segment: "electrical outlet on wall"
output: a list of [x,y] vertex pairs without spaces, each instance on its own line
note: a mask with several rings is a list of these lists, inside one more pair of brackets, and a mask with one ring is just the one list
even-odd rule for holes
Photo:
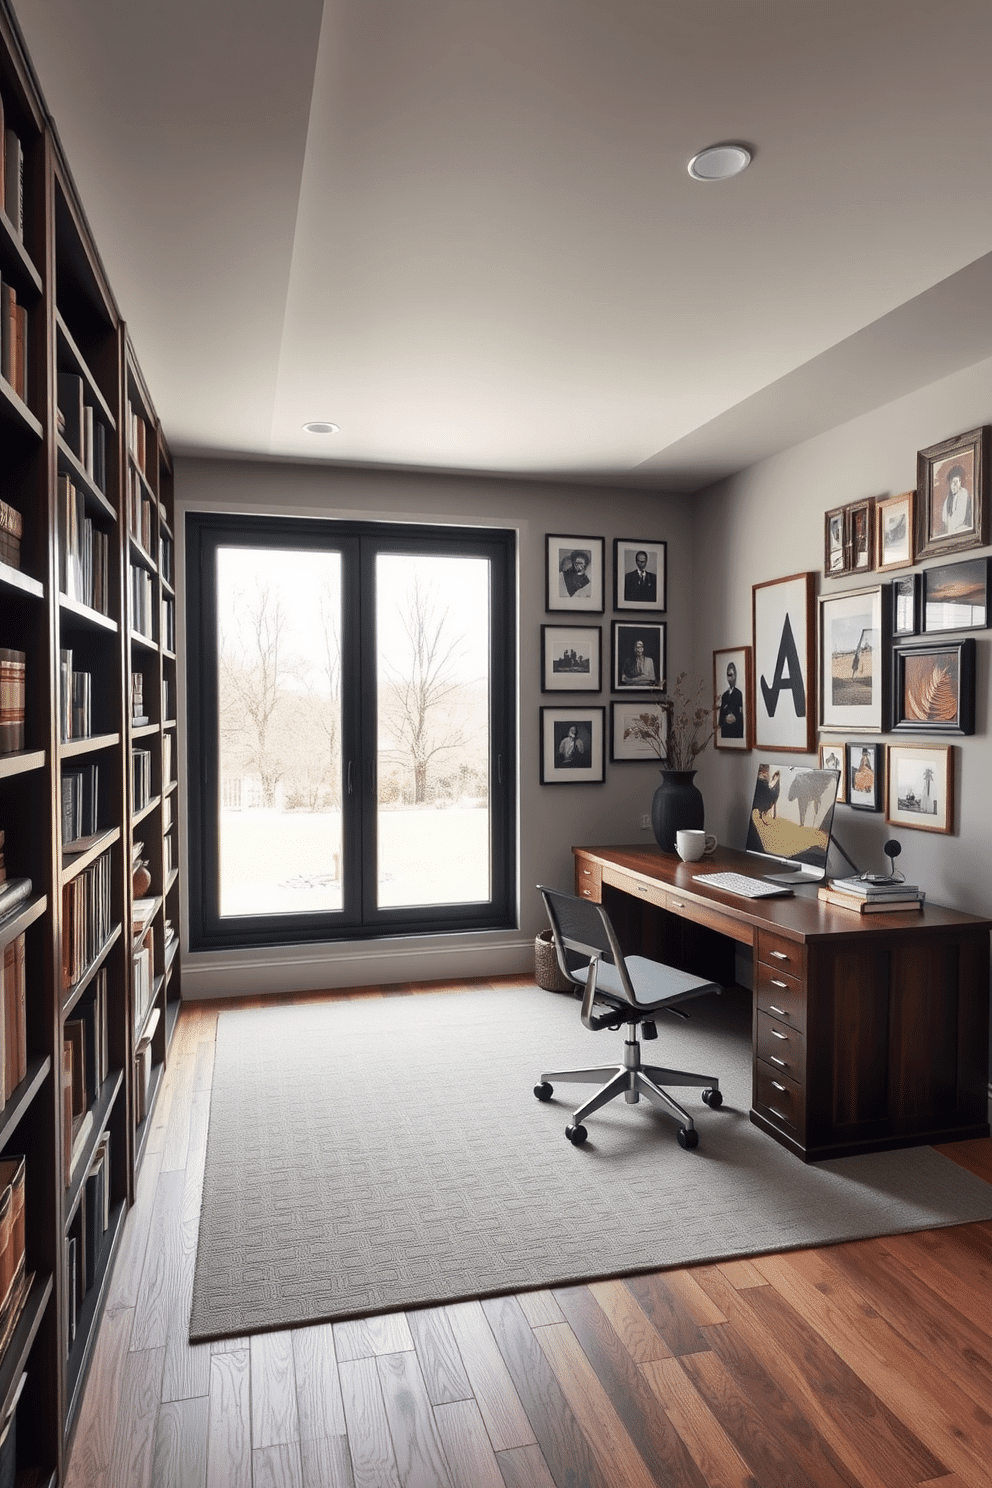
[[647,813],[643,813],[641,817],[640,825],[642,829],[646,830],[650,829],[650,815]]

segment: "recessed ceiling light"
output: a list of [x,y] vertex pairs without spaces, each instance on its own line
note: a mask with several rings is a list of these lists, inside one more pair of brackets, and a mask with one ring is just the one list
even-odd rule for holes
[[339,426],[333,422],[316,420],[304,423],[302,427],[305,432],[324,435],[333,434],[339,432]]
[[746,169],[752,159],[751,150],[740,144],[722,144],[708,147],[695,155],[690,161],[687,168],[690,175],[694,179],[702,181],[717,181],[727,179],[739,174]]

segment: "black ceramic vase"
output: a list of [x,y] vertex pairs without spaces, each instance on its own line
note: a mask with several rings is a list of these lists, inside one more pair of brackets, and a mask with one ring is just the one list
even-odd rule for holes
[[662,782],[655,792],[652,802],[651,815],[652,830],[659,847],[663,852],[674,853],[676,849],[676,835],[679,830],[702,829],[704,825],[704,803],[701,793],[694,783],[695,770],[661,770]]

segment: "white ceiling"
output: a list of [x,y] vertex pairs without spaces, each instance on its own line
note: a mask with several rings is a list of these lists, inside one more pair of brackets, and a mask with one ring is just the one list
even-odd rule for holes
[[[18,17],[121,308],[173,449],[610,481],[685,491],[992,353],[992,3],[988,0],[477,0],[14,0]],[[730,183],[694,185],[685,164],[703,145],[732,138],[755,149],[751,169]],[[333,419],[341,433],[326,439],[300,431],[306,419]]]

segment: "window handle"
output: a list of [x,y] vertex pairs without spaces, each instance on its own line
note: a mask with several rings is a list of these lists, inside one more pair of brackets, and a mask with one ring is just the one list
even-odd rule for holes
[[349,759],[347,763],[347,773],[346,790],[349,797],[353,794],[353,780],[352,778],[353,762]]
[[501,753],[497,755],[497,782],[500,787],[503,785],[503,759]]

